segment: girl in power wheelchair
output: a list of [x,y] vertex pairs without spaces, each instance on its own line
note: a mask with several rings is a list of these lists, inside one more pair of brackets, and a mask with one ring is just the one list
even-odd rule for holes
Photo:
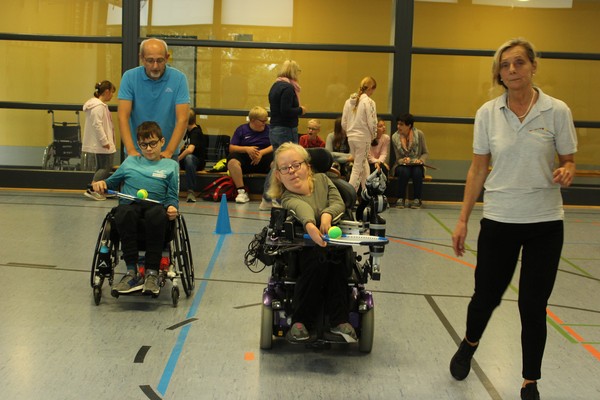
[[[263,296],[263,318],[261,332],[261,348],[270,349],[273,334],[286,337],[289,342],[304,343],[316,341],[350,343],[357,342],[360,337],[359,347],[362,352],[370,352],[372,345],[373,322],[372,301],[370,294],[363,291],[367,273],[372,272],[372,262],[360,271],[356,263],[357,257],[350,246],[334,244],[327,234],[330,228],[343,218],[348,219],[348,206],[353,206],[356,196],[345,202],[336,186],[345,181],[334,183],[325,173],[313,173],[310,156],[306,149],[296,144],[286,143],[277,150],[274,157],[275,168],[268,193],[269,197],[281,199],[282,209],[273,209],[270,227],[257,236],[264,247],[259,249],[252,242],[246,255],[248,265],[248,254],[255,256],[250,249],[254,248],[259,253],[271,252],[273,269],[273,274]],[[330,157],[326,167],[314,168],[320,172],[329,169],[332,160],[329,153],[320,148],[310,154],[321,156],[320,150]],[[296,225],[296,230],[306,234],[291,233],[290,220]],[[286,245],[283,233],[284,229],[293,240]],[[294,275],[294,286],[287,285],[290,273]],[[359,302],[366,317],[361,318],[358,314]],[[354,276],[354,283],[349,283],[350,276]],[[360,329],[360,335],[355,330],[355,326]],[[321,160],[316,160],[318,164],[323,164]],[[287,213],[294,217],[288,219]],[[357,193],[350,187],[352,194]]]

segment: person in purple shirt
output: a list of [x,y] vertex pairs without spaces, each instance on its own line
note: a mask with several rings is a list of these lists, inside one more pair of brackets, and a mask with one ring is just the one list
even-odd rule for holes
[[257,106],[251,109],[248,116],[249,122],[238,127],[235,132],[230,142],[227,167],[236,187],[237,191],[236,203],[246,203],[250,201],[247,188],[244,185],[243,178],[243,174],[252,173],[268,173],[273,159],[273,147],[270,142],[269,138],[268,113],[263,107]]

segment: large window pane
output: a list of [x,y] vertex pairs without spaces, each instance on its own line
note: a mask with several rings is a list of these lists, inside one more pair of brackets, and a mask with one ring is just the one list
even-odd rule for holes
[[[504,92],[500,87],[491,88],[492,80],[491,73],[492,57],[415,55],[413,59],[411,89],[411,111],[419,115],[474,117],[476,111],[486,101]],[[572,110],[574,119],[579,120],[597,121],[600,107],[600,100],[597,95],[600,91],[600,82],[596,77],[600,63],[596,61],[564,60],[543,59],[543,57],[538,60],[538,67],[534,81],[543,91],[566,102]]]
[[[152,34],[196,37],[200,39],[221,40],[238,40],[268,42],[314,43],[347,44],[390,45],[392,41],[394,10],[394,0],[378,0],[376,6],[365,7],[364,2],[357,1],[335,0],[322,1],[318,0],[226,0],[195,2],[187,0],[168,0],[168,7],[162,7],[167,0],[155,0],[149,3],[147,34]],[[192,21],[180,10],[188,10],[202,14],[196,20]]]
[[[415,2],[414,39],[414,46],[419,47],[485,49],[495,49],[511,37],[522,36],[533,42],[540,49],[550,51],[596,53],[600,52],[600,37],[598,30],[598,22],[600,18],[600,1],[573,0],[571,8],[532,8],[527,6],[527,2],[504,1],[505,6],[483,5],[461,0],[453,3]],[[540,6],[553,3],[540,0],[535,5]]]
[[121,24],[120,20],[121,8],[117,6],[121,2],[101,0],[29,0],[25,1],[2,1],[2,12],[0,12],[0,31],[6,33],[60,35],[87,36],[121,36]]
[[196,106],[203,108],[215,108],[248,109],[256,105],[268,107],[268,93],[276,77],[280,64],[287,59],[295,59],[303,69],[298,80],[302,88],[300,94],[301,103],[313,112],[342,112],[344,101],[357,90],[361,79],[366,75],[372,75],[377,81],[378,87],[373,96],[380,113],[390,113],[391,73],[392,56],[388,54],[311,51],[299,51],[258,49],[198,48],[197,53]]
[[1,63],[2,75],[5,83],[0,86],[0,101],[26,102],[61,103],[82,103],[92,96],[96,82],[103,80],[109,80],[118,86],[121,75],[121,45],[78,43],[0,41],[0,53],[5,54],[10,62]]

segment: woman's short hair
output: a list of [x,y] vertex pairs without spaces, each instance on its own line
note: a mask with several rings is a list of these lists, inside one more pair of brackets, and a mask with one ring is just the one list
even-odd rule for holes
[[249,112],[248,117],[250,121],[259,120],[263,120],[267,118],[268,118],[268,113],[266,109],[260,106],[254,106]]
[[532,64],[536,62],[536,51],[532,43],[527,40],[523,38],[513,38],[502,44],[497,50],[494,56],[492,67],[492,80],[495,85],[501,85],[506,88],[506,85],[502,82],[500,74],[501,64],[501,58],[503,53],[507,50],[516,46],[521,46],[525,49],[527,56],[529,60]]
[[405,125],[410,127],[413,128],[414,124],[414,118],[412,114],[408,113],[404,113],[404,114],[399,115],[396,120],[396,124],[399,122],[401,122]]
[[296,81],[298,80],[298,75],[300,71],[300,68],[297,62],[293,60],[287,60],[282,63],[279,72],[278,77],[284,77]]

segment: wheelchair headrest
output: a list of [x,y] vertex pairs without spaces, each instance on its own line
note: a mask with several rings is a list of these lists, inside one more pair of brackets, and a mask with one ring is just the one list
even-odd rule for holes
[[314,172],[319,173],[327,173],[330,169],[333,163],[333,157],[331,153],[327,149],[323,148],[309,148],[306,149],[309,154],[311,158],[311,165]]

